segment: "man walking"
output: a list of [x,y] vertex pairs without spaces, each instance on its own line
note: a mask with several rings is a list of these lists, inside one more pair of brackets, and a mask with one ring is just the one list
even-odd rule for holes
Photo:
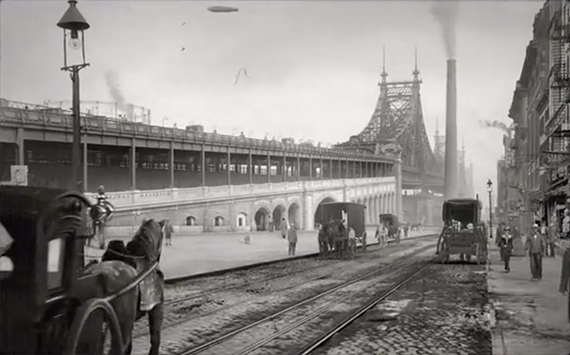
[[385,225],[382,223],[380,223],[377,228],[375,238],[379,239],[378,240],[379,246],[382,247],[386,244],[386,237],[387,231]]
[[562,262],[561,275],[559,290],[562,294],[567,296],[567,303],[568,307],[567,308],[568,320],[570,323],[570,293],[568,293],[569,284],[570,276],[570,248],[567,248],[563,256]]
[[510,231],[510,227],[507,226],[502,234],[498,244],[500,248],[501,254],[501,258],[504,262],[504,268],[507,273],[510,272],[510,260],[513,248],[513,238]]
[[289,257],[295,255],[296,244],[298,240],[297,231],[296,233],[295,227],[293,223],[291,223],[291,225],[288,231],[287,232],[287,237],[289,245],[288,253]]
[[531,281],[539,281],[542,277],[542,257],[546,249],[546,244],[544,239],[539,233],[539,226],[536,224],[534,224],[531,229],[531,234],[527,239],[525,243],[525,249],[529,254],[530,265],[532,276]]
[[174,232],[173,226],[171,225],[169,220],[166,220],[164,227],[164,233],[166,240],[166,246],[171,246],[172,244],[171,239]]

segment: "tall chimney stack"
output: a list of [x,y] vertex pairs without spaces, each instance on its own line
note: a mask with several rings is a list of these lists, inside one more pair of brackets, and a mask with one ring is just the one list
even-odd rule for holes
[[445,199],[457,198],[458,178],[457,140],[457,116],[456,63],[456,59],[449,59],[447,62],[447,73],[446,116],[445,147],[445,174],[444,178],[445,192]]

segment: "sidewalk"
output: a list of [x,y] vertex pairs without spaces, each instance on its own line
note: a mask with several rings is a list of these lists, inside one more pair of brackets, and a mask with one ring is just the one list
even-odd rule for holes
[[[188,236],[174,236],[172,240],[172,246],[163,246],[160,266],[167,279],[188,276],[254,264],[289,258],[288,253],[288,243],[278,232],[268,233],[257,232],[259,233],[237,233],[233,234],[223,233],[217,234],[211,233]],[[318,231],[306,232],[302,231],[297,234],[299,238],[296,249],[296,256],[318,253]],[[426,228],[420,232],[409,232],[409,238],[438,233],[439,230]],[[375,230],[367,230],[367,244],[374,244],[378,241],[374,238]],[[250,234],[251,244],[245,244],[244,236]],[[131,237],[122,239],[128,241]]]
[[531,275],[528,257],[512,257],[511,262],[511,273],[504,272],[498,249],[494,244],[490,242],[490,270],[488,274],[488,284],[490,301],[494,306],[496,322],[493,328],[493,355],[500,355],[567,355],[570,351],[570,331],[568,321],[568,298],[558,292],[560,279],[561,257],[551,258],[543,258],[543,279],[539,281],[530,281]]

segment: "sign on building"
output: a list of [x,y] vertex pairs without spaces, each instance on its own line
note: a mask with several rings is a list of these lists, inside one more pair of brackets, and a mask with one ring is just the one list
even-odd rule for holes
[[11,168],[11,185],[27,186],[28,184],[28,166],[24,165],[12,165]]

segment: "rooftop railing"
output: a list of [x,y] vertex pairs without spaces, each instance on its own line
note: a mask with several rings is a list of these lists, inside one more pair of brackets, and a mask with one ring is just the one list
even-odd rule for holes
[[[99,117],[82,116],[83,131],[103,132],[111,134],[131,134],[135,136],[142,136],[150,138],[176,140],[184,140],[194,142],[246,148],[262,149],[291,152],[359,159],[390,163],[394,162],[394,158],[369,154],[352,152],[340,149],[310,146],[306,144],[289,144],[274,140],[252,138],[215,133],[203,132],[174,128],[149,125],[134,122],[120,121]],[[70,130],[72,126],[72,116],[63,112],[53,112],[54,109],[40,109],[3,106],[0,109],[0,125],[10,125],[41,126],[44,130],[49,128]]]

